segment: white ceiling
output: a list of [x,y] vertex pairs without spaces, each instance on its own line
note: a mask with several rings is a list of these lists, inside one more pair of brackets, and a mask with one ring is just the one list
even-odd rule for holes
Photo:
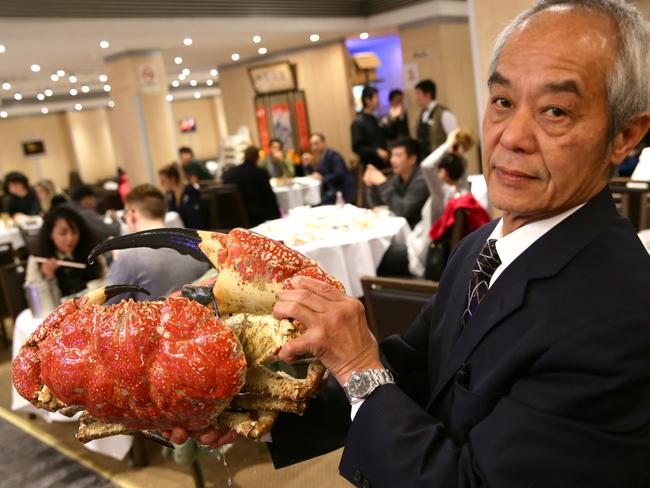
[[[21,92],[27,102],[38,93],[49,87],[55,92],[54,99],[61,97],[71,98],[68,93],[70,88],[87,84],[91,89],[91,94],[106,96],[98,77],[103,71],[103,57],[130,50],[159,49],[165,60],[169,81],[174,80],[183,68],[190,68],[191,74],[184,83],[196,78],[200,85],[209,78],[209,70],[232,62],[230,58],[233,51],[241,54],[240,62],[252,59],[264,59],[257,51],[259,47],[267,47],[269,54],[310,45],[309,36],[313,33],[318,33],[322,42],[354,36],[366,31],[373,35],[394,31],[398,25],[438,17],[463,17],[467,14],[465,2],[433,0],[395,11],[369,17],[279,18],[248,17],[244,18],[71,19],[0,18],[0,44],[6,46],[6,51],[0,55],[0,82],[11,82],[12,88],[7,91],[0,89],[0,99],[4,99],[5,106],[15,103],[12,99],[14,93]],[[59,69],[65,70],[67,77],[57,82],[50,81],[50,75]],[[101,49],[98,43],[107,39],[111,44],[108,49]],[[40,65],[41,71],[35,74],[29,69],[32,64]],[[192,46],[185,46],[182,40],[187,37],[193,38]],[[79,80],[71,84],[66,78],[73,73]],[[261,35],[261,44],[253,44],[253,35]],[[181,66],[173,63],[176,56],[184,58]]]

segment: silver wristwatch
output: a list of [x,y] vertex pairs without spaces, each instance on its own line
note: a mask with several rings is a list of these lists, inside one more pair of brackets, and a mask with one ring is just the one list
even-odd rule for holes
[[377,387],[384,384],[395,383],[394,379],[391,373],[388,369],[368,369],[354,372],[343,386],[344,391],[349,401],[364,399],[370,395]]

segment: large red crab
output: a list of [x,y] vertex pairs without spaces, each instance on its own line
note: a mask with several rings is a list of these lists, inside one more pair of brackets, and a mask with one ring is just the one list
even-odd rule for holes
[[186,287],[183,296],[152,302],[125,301],[109,306],[101,305],[110,297],[134,287],[122,285],[99,289],[78,300],[68,300],[57,308],[26,341],[12,365],[13,382],[18,392],[37,407],[68,414],[84,411],[77,437],[83,442],[106,436],[137,431],[166,430],[176,426],[198,431],[210,425],[221,425],[256,440],[270,429],[279,411],[303,413],[309,398],[322,382],[325,370],[318,361],[310,362],[305,379],[299,379],[267,369],[264,364],[275,360],[283,344],[301,333],[300,327],[287,320],[276,320],[270,314],[279,293],[291,285],[288,281],[292,276],[303,275],[326,281],[342,289],[340,283],[320,269],[315,262],[277,242],[243,229],[235,229],[228,234],[182,229],[156,229],[109,240],[92,251],[90,259],[102,252],[129,247],[170,247],[199,259],[210,261],[219,272],[213,289]]

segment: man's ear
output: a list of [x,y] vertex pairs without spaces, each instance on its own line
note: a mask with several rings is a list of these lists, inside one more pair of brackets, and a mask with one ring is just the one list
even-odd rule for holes
[[634,148],[644,136],[647,132],[650,126],[650,113],[644,112],[634,116],[615,137],[611,150],[610,157],[610,162],[615,165],[620,164],[623,160]]

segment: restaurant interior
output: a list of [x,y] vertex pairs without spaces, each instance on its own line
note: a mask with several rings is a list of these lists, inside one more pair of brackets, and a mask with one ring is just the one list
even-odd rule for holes
[[[365,104],[364,86],[377,88],[377,121],[394,121],[390,92],[400,89],[403,99],[397,118],[407,114],[406,134],[417,140],[421,111],[419,82],[433,79],[438,103],[452,112],[458,126],[475,141],[462,156],[468,191],[488,218],[499,216],[490,204],[481,168],[481,120],[487,100],[486,76],[494,39],[507,22],[533,3],[529,0],[259,0],[117,1],[110,0],[45,2],[26,0],[0,4],[0,177],[4,182],[0,228],[0,435],[3,446],[0,486],[243,487],[348,486],[337,473],[341,450],[276,471],[264,443],[246,439],[210,452],[192,441],[175,449],[163,446],[161,436],[117,435],[82,444],[75,437],[79,419],[35,408],[12,387],[11,366],[26,339],[61,302],[109,283],[119,255],[104,254],[99,272],[74,256],[83,243],[90,250],[105,230],[105,239],[144,229],[137,200],[129,200],[129,190],[149,183],[165,197],[164,225],[227,232],[236,228],[251,229],[302,253],[343,284],[347,294],[364,301],[371,330],[378,339],[402,332],[436,290],[441,268],[426,243],[423,273],[378,273],[389,247],[406,244],[416,227],[387,201],[373,206],[368,191],[366,163],[356,150],[352,126]],[[650,150],[630,155],[631,166],[614,177],[610,185],[620,213],[629,218],[650,251]],[[258,149],[254,164],[266,166],[275,213],[260,213],[249,205],[262,189],[247,190],[231,171],[250,156],[250,146]],[[77,212],[94,237],[77,230],[77,249],[44,254],[44,228],[54,233],[59,221],[50,217],[62,206]],[[351,186],[328,191],[319,161],[324,144],[340,156]],[[214,284],[215,270],[206,265],[191,279],[174,283],[165,295],[187,283]],[[67,290],[60,282],[62,271],[85,273],[82,286]],[[452,224],[444,233],[451,248],[464,235]],[[191,226],[182,206],[190,198],[199,222]],[[171,275],[175,265],[160,260],[158,273]],[[650,17],[650,0],[637,0],[638,7]],[[24,200],[31,197],[39,209],[27,212]],[[391,178],[391,166],[386,161],[385,177]]]

